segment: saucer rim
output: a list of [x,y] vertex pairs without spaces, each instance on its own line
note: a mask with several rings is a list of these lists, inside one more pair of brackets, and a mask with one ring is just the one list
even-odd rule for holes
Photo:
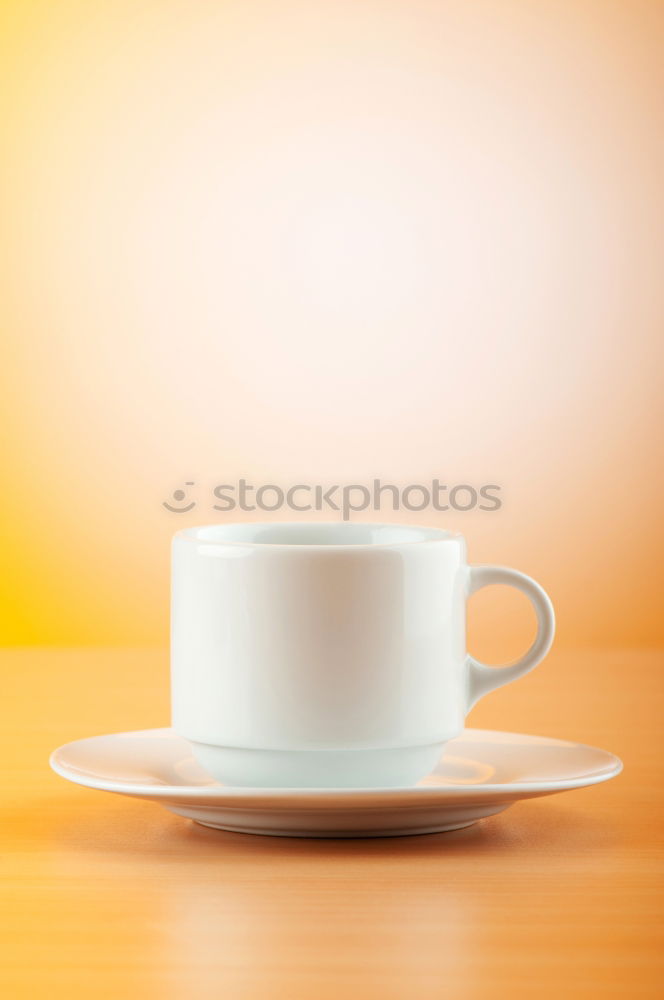
[[266,799],[280,803],[287,797],[328,805],[353,799],[364,800],[368,798],[377,806],[385,801],[394,806],[397,800],[414,805],[425,799],[450,798],[477,798],[481,795],[498,796],[512,800],[549,794],[599,784],[618,776],[623,770],[623,761],[611,752],[595,746],[548,736],[470,727],[464,728],[463,733],[485,737],[498,736],[530,737],[550,744],[569,746],[606,756],[606,769],[573,778],[551,779],[524,782],[480,783],[472,785],[443,784],[384,787],[291,787],[227,786],[216,782],[205,786],[180,784],[176,785],[127,783],[96,777],[60,762],[60,756],[74,746],[116,736],[169,736],[182,739],[170,726],[149,729],[100,734],[68,742],[54,749],[48,758],[51,769],[60,776],[80,786],[142,798],[168,799],[233,800],[246,804],[248,800]]

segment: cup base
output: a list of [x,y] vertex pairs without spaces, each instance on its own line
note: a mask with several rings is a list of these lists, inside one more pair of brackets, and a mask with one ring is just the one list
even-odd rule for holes
[[322,787],[339,788],[362,787],[366,788],[411,786],[431,772],[439,761],[445,742],[420,746],[380,749],[326,750],[298,750],[294,751],[225,747],[189,741],[195,758],[210,775],[225,785],[249,787]]

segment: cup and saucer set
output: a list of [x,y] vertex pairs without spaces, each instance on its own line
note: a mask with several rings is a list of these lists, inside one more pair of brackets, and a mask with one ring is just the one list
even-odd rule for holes
[[[159,802],[172,812],[212,828],[256,834],[305,837],[369,837],[432,833],[460,829],[506,809],[514,802],[603,782],[621,772],[621,761],[609,752],[564,740],[463,727],[466,714],[482,696],[532,670],[548,653],[556,627],[551,602],[537,582],[515,570],[494,566],[468,566],[463,536],[438,529],[385,524],[317,523],[241,524],[192,527],[173,538],[171,666],[172,728],[103,735],[68,743],[51,754],[51,766],[59,775],[81,785]],[[465,603],[470,594],[491,584],[509,584],[526,594],[536,611],[538,628],[532,647],[512,665],[494,669],[468,655],[465,648]]]

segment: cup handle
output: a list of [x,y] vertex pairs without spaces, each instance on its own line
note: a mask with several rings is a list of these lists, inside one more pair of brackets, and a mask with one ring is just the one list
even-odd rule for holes
[[486,694],[514,680],[530,671],[540,663],[550,649],[555,633],[555,616],[551,600],[541,586],[530,577],[513,569],[498,566],[482,565],[471,567],[468,597],[486,585],[503,584],[512,586],[524,593],[531,601],[537,616],[537,635],[532,645],[525,654],[514,662],[499,668],[489,667],[468,655],[468,710]]

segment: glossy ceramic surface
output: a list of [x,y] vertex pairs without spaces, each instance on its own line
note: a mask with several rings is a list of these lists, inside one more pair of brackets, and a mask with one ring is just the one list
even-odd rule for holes
[[430,774],[411,787],[384,789],[241,788],[224,786],[214,781],[197,763],[187,742],[168,728],[93,737],[68,744],[53,752],[50,764],[57,773],[80,785],[156,801],[171,811],[208,826],[238,832],[285,836],[316,837],[360,837],[417,834],[458,829],[501,811],[520,799],[542,796],[605,781],[621,772],[622,762],[611,753],[585,745],[543,737],[469,729],[448,743],[444,755]]
[[[377,524],[247,524],[195,527],[178,533],[173,540],[171,661],[173,728],[190,741],[197,757],[217,779],[228,784],[331,786],[410,784],[429,771],[446,741],[461,733],[468,710],[484,694],[526,673],[540,662],[550,647],[554,631],[553,608],[542,588],[523,573],[501,567],[467,566],[465,541],[460,535],[436,529]],[[491,584],[508,584],[527,594],[537,612],[538,632],[533,646],[515,663],[498,670],[488,668],[465,653],[465,604],[470,593]]]

